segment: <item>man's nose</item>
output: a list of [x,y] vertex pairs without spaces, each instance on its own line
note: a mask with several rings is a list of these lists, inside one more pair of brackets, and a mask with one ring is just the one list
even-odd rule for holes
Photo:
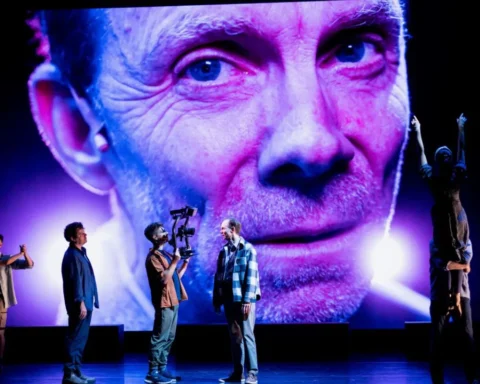
[[335,110],[318,89],[312,86],[301,98],[287,97],[290,101],[283,108],[279,108],[278,119],[272,119],[276,122],[268,127],[268,132],[263,144],[258,165],[261,182],[268,185],[282,185],[300,188],[326,182],[332,176],[346,171],[348,164],[354,157],[354,147],[338,126],[338,117]]

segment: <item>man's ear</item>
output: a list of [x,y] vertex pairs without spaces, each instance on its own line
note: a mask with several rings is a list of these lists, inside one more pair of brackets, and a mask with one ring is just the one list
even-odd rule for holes
[[31,75],[29,81],[29,93],[32,113],[40,134],[56,159],[73,179],[88,190],[98,194],[107,194],[114,186],[114,182],[102,160],[102,153],[108,151],[108,139],[102,122],[97,119],[87,101],[79,97],[72,88],[64,81],[58,68],[51,64],[46,63],[40,65]]

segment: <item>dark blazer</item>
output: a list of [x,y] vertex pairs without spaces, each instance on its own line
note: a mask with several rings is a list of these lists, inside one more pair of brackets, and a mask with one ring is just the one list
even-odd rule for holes
[[76,315],[79,311],[80,306],[80,302],[84,301],[87,311],[93,311],[93,307],[99,308],[98,293],[94,272],[91,264],[86,254],[86,250],[83,246],[81,250],[71,245],[64,254],[62,265],[63,290],[66,309],[68,314]]

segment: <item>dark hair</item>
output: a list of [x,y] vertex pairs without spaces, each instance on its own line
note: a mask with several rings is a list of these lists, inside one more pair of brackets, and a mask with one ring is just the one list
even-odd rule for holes
[[0,236],[0,241],[4,242],[2,241],[4,241],[4,237],[1,233]]
[[437,148],[434,155],[434,160],[435,162],[439,162],[440,158],[442,158],[446,152],[450,157],[453,157],[453,153],[451,149],[447,146],[441,146]]
[[158,229],[158,228],[162,227],[163,229],[164,225],[162,223],[158,222],[155,222],[150,224],[145,228],[144,233],[145,237],[153,244],[155,243],[153,236]]
[[65,81],[69,83],[80,96],[90,100],[86,91],[94,84],[99,67],[101,41],[103,37],[104,13],[102,9],[54,9],[37,11],[27,22],[33,31],[36,42],[38,54],[59,68]]
[[237,234],[240,234],[241,228],[241,223],[237,220],[234,218],[230,218],[226,220],[228,220],[228,224],[230,228],[234,228]]
[[66,241],[71,242],[71,238],[75,238],[79,229],[84,229],[83,224],[80,222],[74,222],[67,225],[64,230],[64,237]]

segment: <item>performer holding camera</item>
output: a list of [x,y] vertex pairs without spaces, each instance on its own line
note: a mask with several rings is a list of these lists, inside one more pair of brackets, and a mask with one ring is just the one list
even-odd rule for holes
[[183,285],[181,279],[187,268],[190,259],[185,258],[181,267],[177,272],[177,265],[181,257],[179,248],[175,247],[173,255],[164,250],[164,246],[168,241],[168,234],[165,230],[163,224],[156,222],[147,226],[144,232],[145,236],[153,245],[146,259],[146,268],[151,294],[152,303],[155,309],[155,316],[150,345],[149,362],[149,371],[145,379],[145,383],[173,383],[180,380],[180,377],[173,376],[167,369],[167,363],[169,352],[174,341],[176,332],[179,306],[180,301],[187,300],[187,295]]
[[217,268],[214,279],[213,304],[216,312],[220,313],[221,304],[223,305],[231,340],[231,346],[234,369],[230,376],[219,380],[224,383],[244,381],[244,367],[245,363],[248,374],[246,384],[257,384],[258,369],[256,343],[254,334],[255,316],[255,304],[261,297],[257,259],[254,246],[240,236],[241,224],[235,219],[231,218],[223,221],[221,225],[221,235],[227,242],[220,252],[217,262]]

